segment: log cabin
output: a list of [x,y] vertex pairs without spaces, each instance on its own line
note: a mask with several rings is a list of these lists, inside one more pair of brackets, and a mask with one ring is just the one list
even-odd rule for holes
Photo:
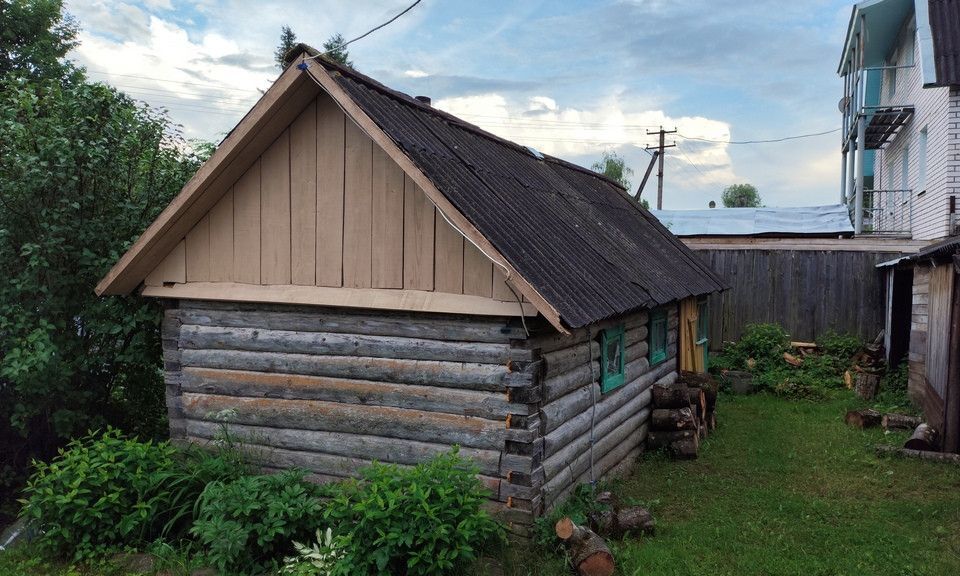
[[725,287],[716,275],[617,184],[596,173],[505,140],[333,62],[303,44],[291,53],[289,66],[177,196],[97,285],[98,295],[138,293],[164,302],[162,335],[171,438],[195,442],[210,441],[224,423],[253,450],[265,469],[304,468],[320,481],[349,477],[374,460],[411,465],[456,446],[477,464],[497,512],[519,535],[578,484],[628,468],[644,445],[652,384],[677,378],[681,309],[693,320],[702,297]]

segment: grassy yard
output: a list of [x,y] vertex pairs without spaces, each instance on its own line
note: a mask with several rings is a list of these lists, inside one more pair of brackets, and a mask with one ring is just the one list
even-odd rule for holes
[[[620,567],[618,574],[648,576],[706,574],[713,576],[784,575],[960,575],[960,467],[912,460],[878,459],[871,448],[878,442],[901,443],[904,435],[885,435],[880,429],[863,432],[846,427],[841,417],[852,401],[840,398],[822,402],[790,401],[767,395],[744,397],[722,396],[718,416],[720,428],[703,444],[699,461],[672,462],[653,455],[644,459],[632,477],[619,483],[615,489],[628,501],[649,505],[658,520],[658,533],[652,537],[615,544],[614,552]],[[513,549],[504,561],[509,576],[569,575],[562,559],[541,549]],[[25,554],[0,554],[0,574],[78,574],[63,567],[27,560]],[[122,574],[110,569],[84,569],[79,574]]]
[[[960,575],[960,467],[912,460],[880,459],[874,456],[872,446],[880,442],[901,443],[905,435],[885,435],[882,430],[859,431],[843,425],[842,416],[852,402],[848,399],[835,399],[817,403],[785,400],[766,394],[748,397],[722,396],[718,411],[719,429],[703,443],[698,461],[673,463],[657,456],[648,456],[630,477],[615,488],[626,499],[649,505],[658,521],[657,535],[614,545],[619,574],[653,576],[702,574],[739,576],[756,575]],[[531,555],[511,561],[513,575],[567,574],[561,562]]]

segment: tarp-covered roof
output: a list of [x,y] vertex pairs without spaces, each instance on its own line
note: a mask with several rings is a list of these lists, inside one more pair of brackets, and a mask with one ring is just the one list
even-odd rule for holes
[[724,289],[725,284],[712,270],[647,211],[638,206],[617,184],[591,171],[491,135],[470,124],[391,89],[355,71],[318,58],[318,62],[382,130],[402,149],[439,190],[558,312],[565,323],[574,328],[632,311]]
[[702,210],[657,210],[651,212],[676,236],[757,236],[763,235],[820,236],[850,235],[854,232],[846,206],[841,205],[777,208],[722,208]]

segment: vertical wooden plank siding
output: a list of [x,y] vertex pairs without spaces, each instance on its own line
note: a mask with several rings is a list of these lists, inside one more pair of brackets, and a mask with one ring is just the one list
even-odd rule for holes
[[229,282],[234,280],[234,220],[233,216],[234,206],[234,190],[232,187],[217,203],[211,210],[209,214],[210,258],[210,280],[216,282]]
[[186,283],[185,245],[185,241],[181,240],[178,244],[145,279],[144,283],[149,286],[162,286],[164,282]]
[[291,220],[289,130],[285,130],[263,154],[261,163],[261,283],[267,285],[289,285],[291,281]]
[[296,285],[316,285],[317,216],[317,177],[318,173],[317,156],[317,129],[316,102],[308,105],[290,127],[290,202],[291,250],[291,282]]
[[436,219],[435,242],[435,291],[457,294],[463,294],[463,251],[464,237],[438,213]]
[[932,268],[929,277],[929,290],[928,319],[926,371],[927,380],[932,388],[939,394],[941,400],[946,400],[946,395],[948,375],[952,295],[953,291],[954,271],[952,265],[944,264]]
[[191,230],[187,235],[185,247],[186,255],[186,281],[209,281],[210,277],[210,215],[208,212]]
[[515,301],[516,297],[507,285],[506,282],[506,276],[501,266],[493,265],[493,284],[492,297],[497,300],[504,301]]
[[260,245],[260,211],[261,207],[260,196],[260,160],[258,159],[237,182],[234,192],[234,278],[238,283],[260,284]]
[[373,189],[372,206],[372,288],[403,288],[404,172],[379,146],[374,145],[372,161],[372,185]]
[[362,288],[371,287],[372,229],[372,142],[353,121],[347,121],[345,131],[344,212],[343,255],[343,281],[345,287]]
[[317,164],[318,168],[316,278],[317,285],[337,287],[342,285],[343,249],[344,163],[345,116],[329,96],[323,95],[317,98]]
[[404,278],[403,285],[404,289],[423,290],[434,290],[434,251],[435,209],[424,193],[409,177],[405,175],[404,194]]
[[492,297],[493,264],[483,253],[470,242],[464,242],[464,294],[488,297]]

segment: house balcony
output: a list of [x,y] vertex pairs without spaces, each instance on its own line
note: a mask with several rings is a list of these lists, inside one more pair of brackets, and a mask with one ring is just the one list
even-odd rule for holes
[[[908,189],[880,190],[874,189],[863,189],[862,229],[859,234],[876,236],[899,237],[912,237],[912,190]],[[856,197],[849,198],[848,206],[852,219],[855,219]]]
[[863,137],[862,150],[875,150],[883,148],[910,120],[914,112],[914,105],[907,103],[882,102],[880,96],[881,76],[889,71],[913,68],[912,64],[907,66],[880,66],[863,68],[847,77],[845,96],[840,103],[840,108],[843,115],[842,148],[844,152],[860,144],[859,139]]

